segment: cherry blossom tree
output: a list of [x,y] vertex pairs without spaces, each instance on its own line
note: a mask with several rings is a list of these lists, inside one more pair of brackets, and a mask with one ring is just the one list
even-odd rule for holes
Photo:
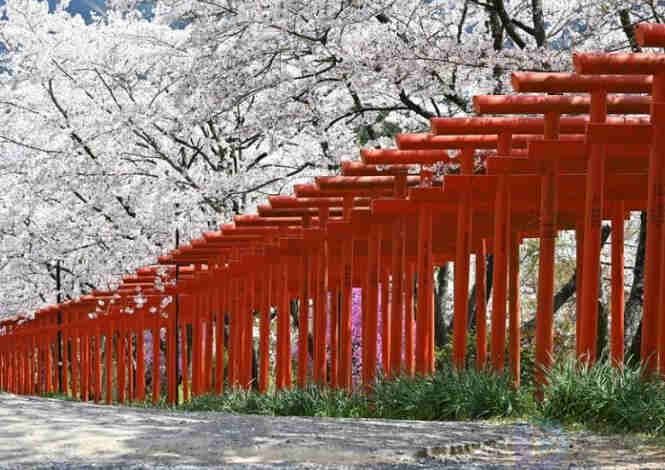
[[65,294],[73,296],[92,288],[113,285],[121,274],[149,262],[172,246],[176,227],[187,238],[214,227],[239,212],[247,211],[267,195],[288,191],[293,183],[323,172],[335,172],[342,158],[355,158],[359,145],[388,146],[397,132],[423,131],[431,116],[470,114],[469,98],[476,93],[507,92],[508,71],[569,69],[570,49],[618,50],[632,46],[626,34],[632,21],[662,19],[663,8],[650,1],[587,0],[545,1],[489,0],[304,1],[162,0],[153,3],[150,16],[145,14],[145,1],[108,0],[104,16],[93,14],[90,25],[68,12],[65,0],[50,13],[46,1],[9,0],[0,16],[0,41],[5,51],[0,58],[0,178],[4,192],[0,205],[0,314],[27,311],[55,299],[54,264],[62,260]]

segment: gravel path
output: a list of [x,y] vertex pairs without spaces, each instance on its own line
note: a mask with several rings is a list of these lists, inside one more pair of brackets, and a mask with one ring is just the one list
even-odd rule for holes
[[608,468],[664,468],[665,450],[633,438],[602,437],[584,433],[568,433],[556,428],[542,428],[523,423],[511,424],[334,419],[244,416],[215,413],[184,413],[122,407],[101,406],[56,400],[0,394],[0,468],[70,468],[94,466],[100,468],[193,468],[205,466],[232,468],[437,468]]

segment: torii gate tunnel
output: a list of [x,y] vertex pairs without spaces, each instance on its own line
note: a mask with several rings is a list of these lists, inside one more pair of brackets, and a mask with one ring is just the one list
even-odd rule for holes
[[[542,384],[553,359],[553,313],[555,245],[558,230],[576,230],[577,242],[576,352],[581,361],[593,362],[596,356],[602,220],[612,221],[610,357],[616,366],[624,361],[623,223],[630,211],[647,211],[645,284],[641,355],[649,371],[665,374],[665,104],[665,53],[575,53],[573,73],[513,73],[514,95],[474,97],[476,117],[432,119],[430,133],[397,135],[395,149],[363,149],[360,162],[343,162],[341,176],[320,176],[311,184],[294,186],[294,196],[274,196],[254,214],[244,215],[128,276],[114,292],[98,292],[40,310],[30,317],[0,321],[0,390],[29,395],[60,391],[78,399],[108,402],[165,398],[170,404],[196,395],[223,392],[224,387],[257,388],[262,391],[315,384],[352,389],[353,335],[360,333],[361,384],[370,390],[380,369],[386,377],[434,373],[433,267],[443,262],[454,262],[453,366],[465,367],[471,255],[476,258],[477,367],[511,374],[519,386],[520,352],[519,243],[532,236],[540,240],[536,321],[536,380]],[[638,24],[635,37],[643,47],[665,47],[665,24]],[[492,305],[487,332],[487,280],[485,258],[493,254]],[[361,324],[357,332],[352,325],[352,289],[361,289]],[[292,324],[297,325],[297,340],[291,341]],[[164,370],[167,383],[159,384]]]

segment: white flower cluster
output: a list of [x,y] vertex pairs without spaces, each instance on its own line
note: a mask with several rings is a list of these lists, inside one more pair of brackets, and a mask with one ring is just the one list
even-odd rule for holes
[[[662,2],[603,0],[560,0],[543,2],[547,42],[540,47],[528,30],[534,24],[530,2],[503,1],[522,44],[501,29],[497,45],[489,12],[482,2],[395,0],[360,1],[296,0],[245,2],[212,2],[201,0],[163,0],[155,3],[150,20],[137,12],[146,3],[135,0],[108,0],[106,16],[89,24],[65,11],[67,2],[59,2],[51,13],[48,1],[10,0],[0,11],[0,43],[7,50],[0,55],[0,164],[0,316],[33,310],[45,301],[55,301],[54,264],[57,259],[64,265],[62,291],[72,297],[94,289],[117,288],[122,275],[154,261],[156,256],[173,247],[176,226],[184,239],[214,228],[234,214],[253,207],[268,194],[280,193],[296,181],[337,169],[342,158],[356,158],[358,145],[389,147],[396,133],[427,130],[430,115],[460,115],[472,111],[468,100],[473,94],[506,90],[509,70],[560,70],[568,67],[571,48],[617,50],[628,46],[617,12],[628,5],[635,20],[663,14]],[[157,291],[174,282],[162,269],[154,281]]]

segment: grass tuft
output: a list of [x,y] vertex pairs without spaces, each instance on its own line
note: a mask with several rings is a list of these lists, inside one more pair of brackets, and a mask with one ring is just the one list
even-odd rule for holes
[[273,394],[261,395],[253,391],[230,391],[220,396],[208,395],[197,397],[180,408],[190,411],[214,411],[281,416],[312,416],[433,420],[462,420],[488,418],[501,418],[523,416],[532,405],[531,394],[513,389],[508,378],[498,375],[467,370],[458,372],[447,368],[430,377],[398,378],[379,382],[372,393],[366,395],[360,392],[348,392],[326,388],[311,387],[278,391]]
[[[628,365],[618,369],[603,361],[588,367],[571,358],[558,360],[548,375],[549,379],[543,390],[543,400],[536,403],[532,387],[526,385],[515,391],[509,376],[471,369],[458,371],[444,364],[433,376],[380,379],[372,392],[367,394],[360,390],[352,392],[312,386],[302,389],[297,388],[264,394],[251,390],[228,390],[222,395],[206,395],[196,397],[175,409],[186,411],[219,411],[228,413],[288,416],[430,420],[525,419],[536,423],[557,422],[573,428],[583,428],[612,433],[641,433],[665,438],[665,381],[659,376],[648,376],[640,366]],[[164,396],[156,406],[149,402],[132,403],[133,406],[171,409]],[[72,399],[64,395],[55,393],[46,395],[53,398]]]
[[206,395],[197,397],[180,407],[188,411],[219,411],[237,413],[279,416],[317,416],[340,417],[363,417],[368,415],[368,400],[361,394],[311,386],[304,389],[292,389],[279,391],[272,394],[262,395],[255,391],[231,390],[220,396],[214,395]]
[[665,383],[661,378],[647,376],[639,365],[635,367],[614,368],[606,362],[596,364],[590,367],[569,359],[559,363],[549,372],[549,382],[544,391],[544,399],[539,408],[540,413],[544,419],[559,421],[565,424],[578,424],[596,430],[608,432],[641,432],[665,435]]
[[450,367],[446,367],[431,377],[401,378],[383,382],[377,385],[373,399],[375,403],[378,417],[398,419],[439,420],[463,420],[516,417],[525,415],[533,406],[531,395],[524,390],[518,391],[512,387],[510,379],[506,376],[472,370],[457,371]]

